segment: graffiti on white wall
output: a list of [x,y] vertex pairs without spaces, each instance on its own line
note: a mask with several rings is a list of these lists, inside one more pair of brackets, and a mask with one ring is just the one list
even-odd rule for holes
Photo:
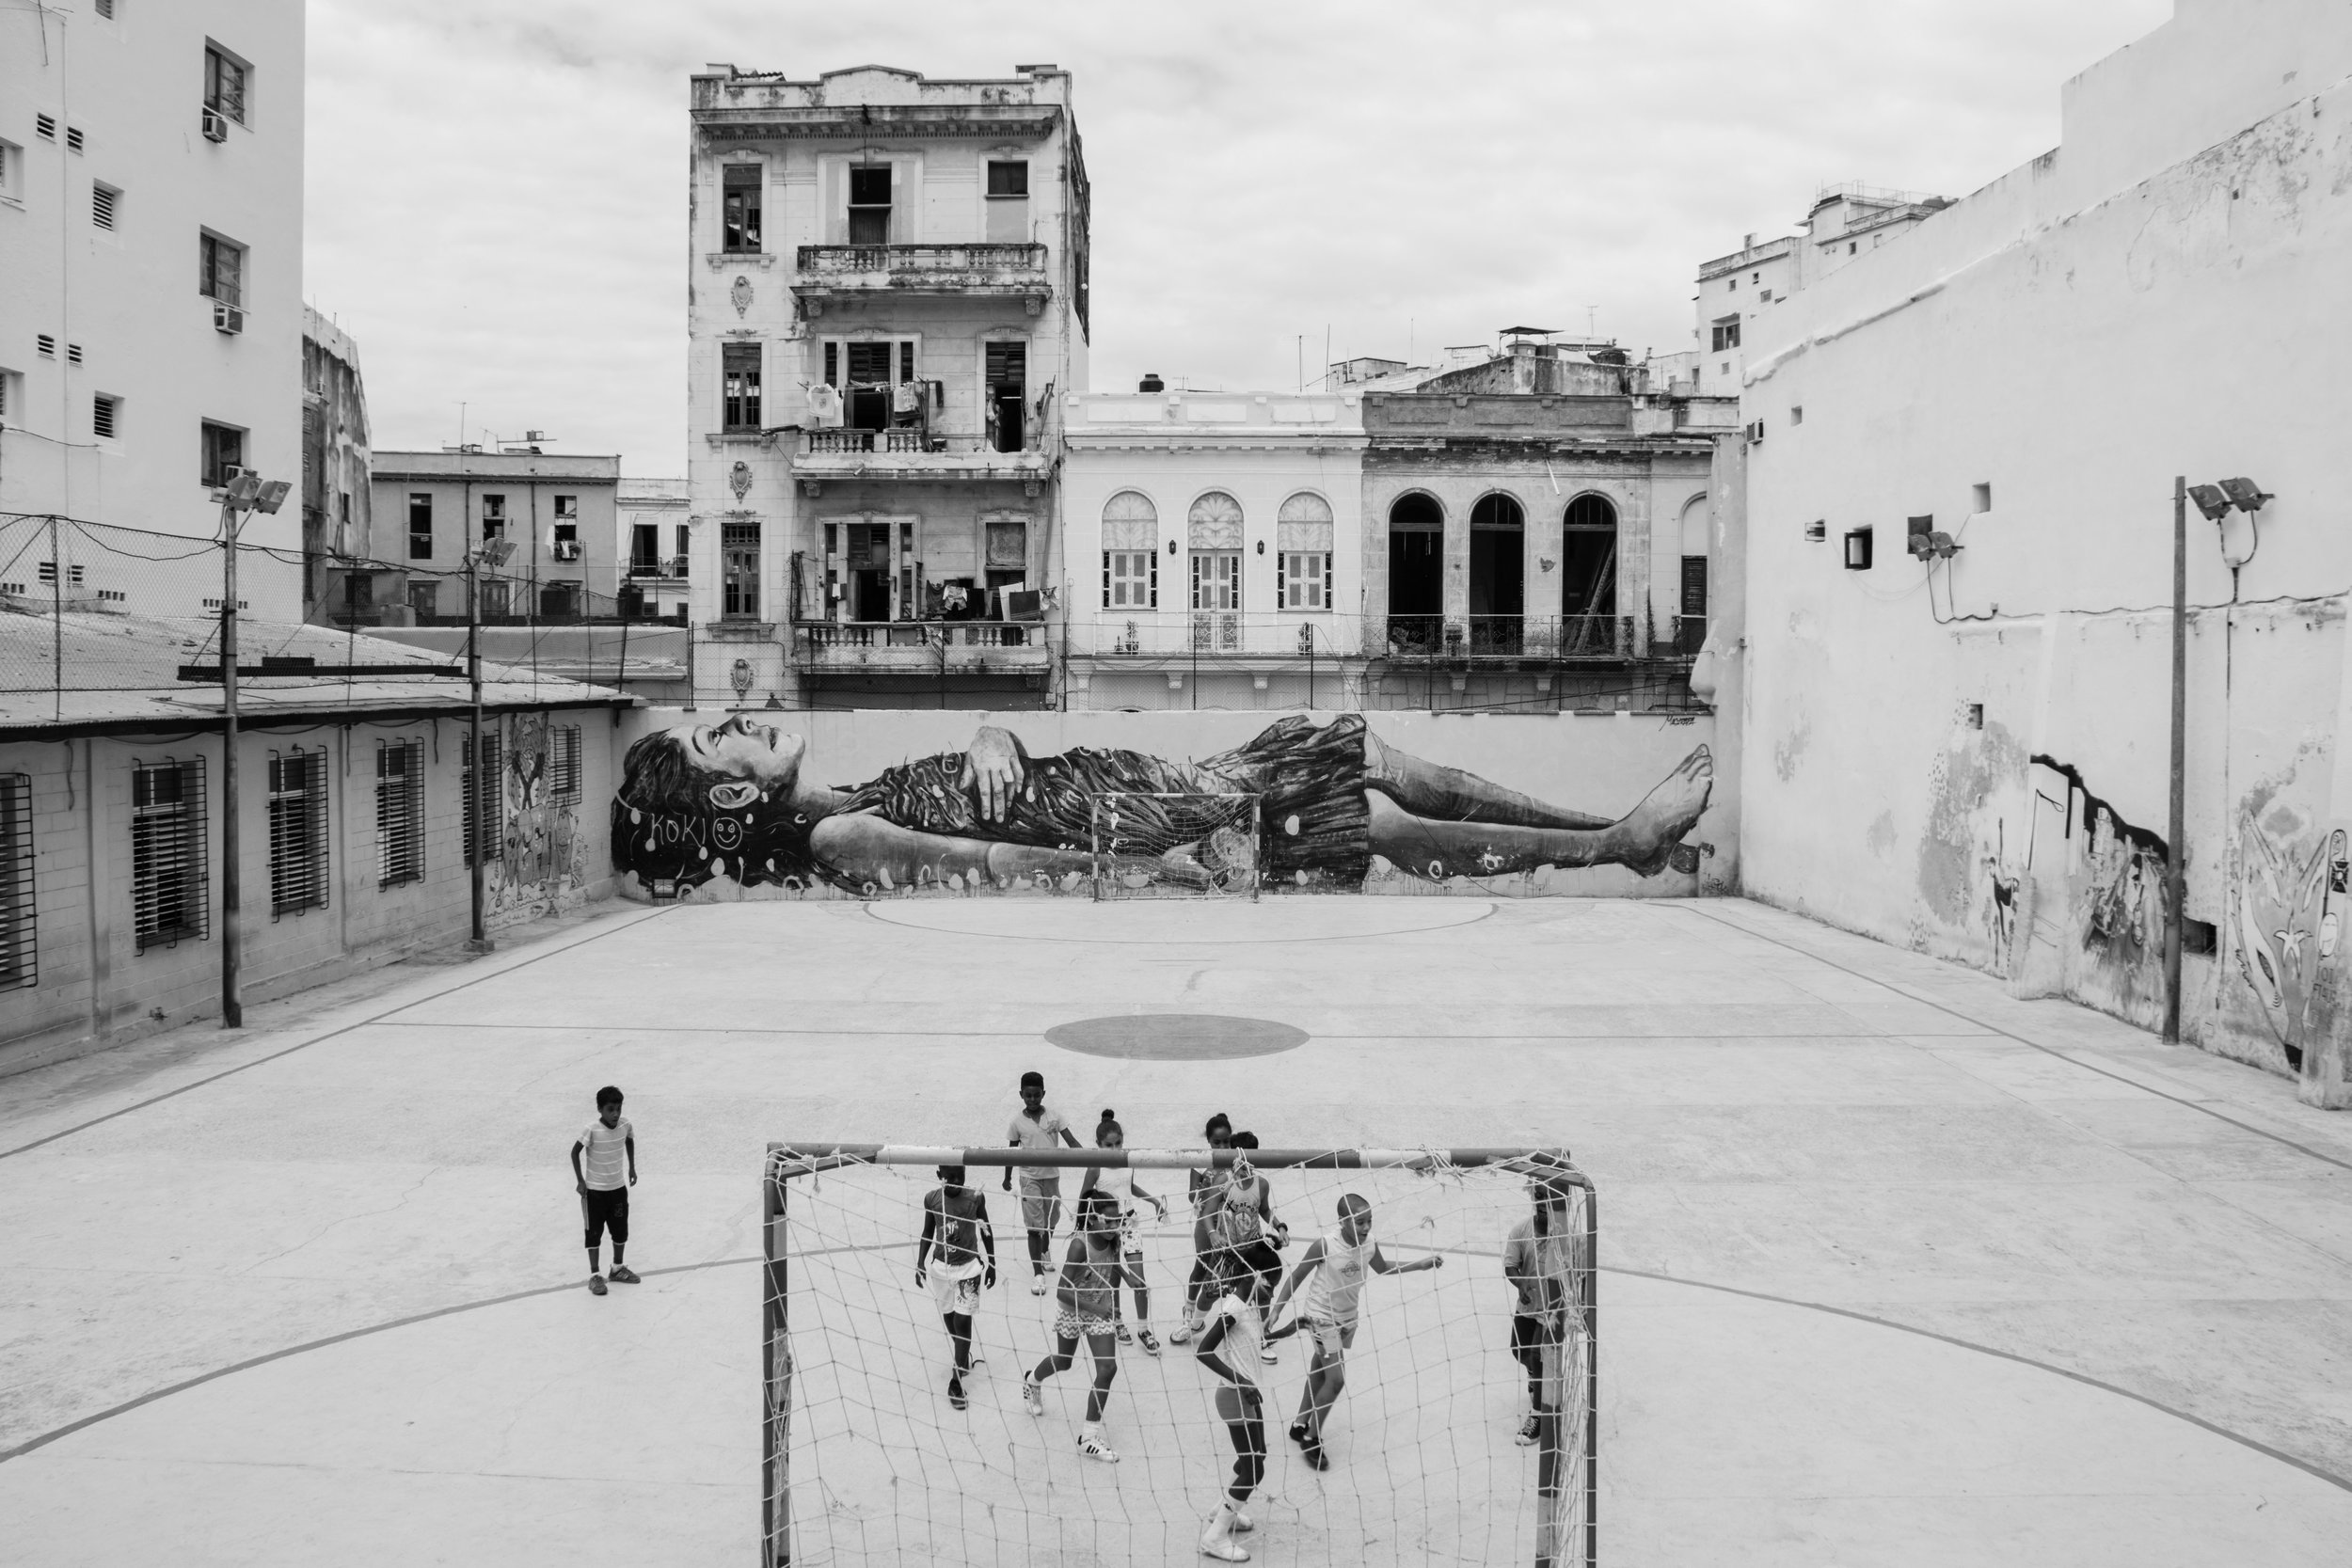
[[1287,717],[1233,749],[1189,760],[1114,748],[1077,747],[1035,756],[1009,729],[981,726],[964,750],[912,759],[858,784],[819,785],[805,739],[740,714],[722,724],[684,724],[644,736],[629,748],[611,814],[614,866],[654,896],[831,890],[868,897],[909,892],[1093,891],[1099,877],[1119,890],[1232,891],[1249,886],[1355,891],[1386,875],[1433,881],[1521,875],[1541,867],[1623,866],[1643,877],[1697,869],[1695,847],[1682,844],[1706,808],[1713,784],[1711,754],[1701,744],[1619,816],[1552,804],[1384,742],[1358,714],[1321,722]]
[[[2236,841],[2235,880],[2230,916],[2236,966],[2293,1068],[2300,1069],[2303,1053],[2333,1011],[2333,965],[2346,890],[2347,834],[2337,829],[2305,850],[2273,833],[2256,808],[2241,813]],[[2299,814],[2289,813],[2293,826],[2301,826]]]
[[546,711],[509,714],[500,721],[502,813],[494,827],[499,854],[485,864],[485,907],[503,925],[566,908],[584,896],[580,834],[578,780],[561,777],[564,768],[580,766],[576,745],[566,757],[559,754],[565,735]]

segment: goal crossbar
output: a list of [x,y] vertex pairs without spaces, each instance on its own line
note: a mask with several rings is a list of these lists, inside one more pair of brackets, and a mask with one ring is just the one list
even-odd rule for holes
[[1243,1157],[1257,1169],[1441,1169],[1492,1166],[1514,1168],[1590,1190],[1592,1182],[1571,1164],[1565,1148],[1507,1147],[1395,1148],[1142,1149],[1116,1148],[1034,1148],[782,1141],[768,1145],[778,1176],[790,1177],[856,1164],[885,1164],[1155,1169],[1229,1169]]

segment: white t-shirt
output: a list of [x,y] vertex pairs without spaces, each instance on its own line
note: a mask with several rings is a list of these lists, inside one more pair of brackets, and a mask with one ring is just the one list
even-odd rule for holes
[[1368,1235],[1361,1243],[1351,1246],[1336,1232],[1322,1237],[1323,1256],[1320,1265],[1309,1279],[1301,1316],[1344,1326],[1355,1322],[1359,1312],[1360,1294],[1375,1241]]
[[1121,1213],[1131,1211],[1134,1206],[1134,1177],[1131,1169],[1123,1166],[1097,1168],[1095,1186],[1109,1196]]
[[583,1174],[586,1186],[596,1191],[612,1191],[627,1186],[626,1144],[634,1135],[630,1122],[624,1116],[611,1128],[606,1127],[600,1117],[590,1124],[580,1139],[583,1151]]
[[1264,1340],[1264,1324],[1258,1307],[1229,1291],[1218,1298],[1210,1313],[1210,1325],[1222,1322],[1230,1324],[1216,1350],[1227,1366],[1234,1370],[1239,1386],[1257,1387],[1256,1372]]
[[1506,1275],[1534,1276],[1543,1310],[1563,1306],[1572,1268],[1576,1237],[1559,1231],[1538,1235],[1533,1215],[1519,1221],[1509,1232],[1502,1258]]
[[[1067,1127],[1066,1120],[1053,1107],[1043,1107],[1035,1121],[1023,1111],[1015,1112],[1009,1121],[1009,1143],[1025,1148],[1054,1148]],[[1020,1172],[1023,1184],[1033,1187],[1058,1184],[1059,1169],[1054,1166],[1022,1166]]]

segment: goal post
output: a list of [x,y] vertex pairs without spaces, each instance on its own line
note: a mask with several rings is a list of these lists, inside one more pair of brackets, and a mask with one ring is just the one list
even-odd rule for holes
[[[1440,1258],[1436,1271],[1364,1280],[1360,1326],[1351,1323],[1345,1390],[1324,1417],[1328,1469],[1309,1470],[1285,1434],[1311,1350],[1307,1333],[1282,1341],[1263,1383],[1265,1448],[1252,1555],[1283,1562],[1520,1562],[1549,1568],[1597,1565],[1597,1211],[1594,1185],[1560,1148],[1019,1148],[803,1141],[770,1143],[763,1170],[762,1568],[807,1564],[1197,1561],[1195,1539],[1239,1447],[1209,1399],[1219,1380],[1174,1342],[1153,1359],[1121,1342],[1104,1404],[1123,1463],[1089,1465],[1066,1445],[1089,1381],[1089,1338],[1048,1392],[1057,1404],[1042,1420],[1011,1397],[1032,1360],[1055,1353],[1053,1278],[1071,1239],[1072,1200],[1104,1170],[1128,1171],[1144,1223],[1126,1231],[1131,1281],[1147,1280],[1162,1333],[1186,1315],[1197,1235],[1186,1200],[1196,1172],[1214,1204],[1238,1156],[1267,1177],[1276,1217],[1293,1222],[1280,1260],[1283,1278],[1352,1202],[1369,1203],[1373,1236],[1391,1264]],[[925,1200],[940,1166],[965,1167],[964,1186],[987,1199],[996,1289],[979,1294],[969,1400],[946,1396],[951,1346],[930,1292],[914,1282]],[[1023,1239],[1032,1180],[1013,1167],[1059,1175],[1059,1220],[1035,1300]],[[1548,1306],[1537,1319],[1523,1313],[1502,1260],[1511,1233]],[[1168,1223],[1152,1225],[1146,1195],[1168,1203]],[[1280,1316],[1278,1330],[1303,1310],[1303,1291]]]
[[1253,793],[1099,792],[1089,797],[1089,837],[1095,899],[1242,897],[1256,902],[1263,878],[1262,797]]

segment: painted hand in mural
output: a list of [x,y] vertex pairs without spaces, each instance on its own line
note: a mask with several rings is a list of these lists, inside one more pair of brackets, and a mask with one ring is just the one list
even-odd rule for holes
[[1025,777],[1026,758],[1016,737],[999,727],[984,726],[977,731],[964,757],[961,784],[977,800],[980,817],[987,822],[1002,822]]

